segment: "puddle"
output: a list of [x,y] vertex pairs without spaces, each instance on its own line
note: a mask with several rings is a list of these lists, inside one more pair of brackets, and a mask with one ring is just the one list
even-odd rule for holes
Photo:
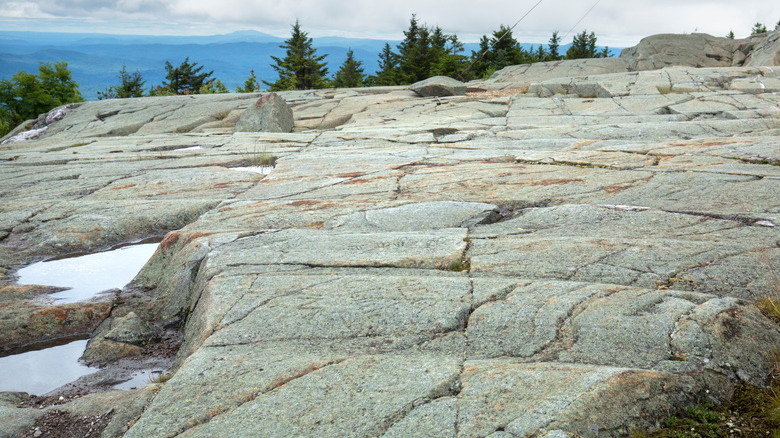
[[143,387],[150,383],[153,379],[158,377],[163,374],[164,371],[157,369],[147,369],[145,370],[141,370],[133,373],[130,380],[114,385],[113,388],[119,390],[129,390]]
[[257,173],[267,175],[273,170],[273,166],[250,166],[246,167],[239,167],[229,168],[232,170],[241,171],[245,171]]
[[37,395],[42,395],[73,381],[85,375],[98,371],[98,369],[89,367],[78,362],[86,347],[87,340],[71,340],[64,344],[7,356],[0,358],[0,391],[19,391]]
[[108,251],[64,258],[57,258],[32,264],[18,271],[18,284],[23,285],[34,284],[70,288],[47,296],[60,304],[89,300],[101,292],[111,289],[121,288],[131,281],[153,254],[158,246],[159,239],[154,239],[155,243],[141,243],[125,245]]

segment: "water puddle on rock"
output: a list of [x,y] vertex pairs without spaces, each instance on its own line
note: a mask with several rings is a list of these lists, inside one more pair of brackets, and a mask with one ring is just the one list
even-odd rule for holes
[[93,373],[99,369],[89,367],[78,362],[86,347],[87,339],[61,341],[59,345],[46,344],[38,347],[39,349],[11,355],[0,358],[0,392],[7,391],[25,392],[37,395],[42,395],[73,381],[85,375]]
[[273,166],[249,166],[245,167],[238,167],[230,168],[231,170],[240,171],[244,171],[257,173],[267,175],[273,170]]
[[147,369],[135,372],[132,374],[130,379],[121,383],[114,385],[113,388],[119,390],[128,390],[141,388],[149,384],[163,374],[163,371],[158,369]]
[[55,300],[57,304],[69,303],[89,300],[104,291],[117,288],[121,288],[131,281],[156,250],[160,240],[155,238],[153,242],[147,241],[123,246],[107,251],[64,258],[57,258],[32,264],[18,271],[18,284],[25,285],[43,285],[70,288],[47,296]]

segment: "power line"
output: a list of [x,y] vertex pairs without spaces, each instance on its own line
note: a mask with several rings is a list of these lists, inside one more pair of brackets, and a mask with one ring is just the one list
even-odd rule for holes
[[512,26],[505,32],[494,42],[473,61],[459,74],[460,79],[463,80],[463,75],[469,71],[471,67],[483,57],[494,46],[499,42],[508,34],[527,16],[538,6],[544,1],[540,0],[532,7]]
[[584,19],[600,2],[602,0],[597,0],[589,10],[578,20],[575,24],[561,39],[562,40],[572,32]]

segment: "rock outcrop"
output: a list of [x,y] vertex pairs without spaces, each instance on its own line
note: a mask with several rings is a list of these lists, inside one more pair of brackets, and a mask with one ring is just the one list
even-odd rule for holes
[[294,120],[292,111],[288,104],[280,97],[275,93],[269,93],[260,97],[252,107],[244,111],[236,124],[235,132],[291,132],[294,125]]
[[[236,121],[258,96],[195,96],[84,103],[53,124],[39,138],[0,146],[0,281],[10,284],[15,268],[43,257],[99,248],[145,236],[170,232],[143,271],[111,304],[111,314],[94,335],[123,347],[144,345],[164,330],[179,328],[184,333],[171,379],[134,399],[113,391],[99,399],[123,415],[110,429],[133,437],[270,436],[497,437],[626,436],[634,428],[647,428],[701,400],[725,402],[739,383],[765,384],[780,329],[753,305],[761,297],[778,298],[780,142],[780,72],[766,67],[671,67],[650,71],[630,71],[625,59],[550,63],[504,70],[490,80],[471,83],[467,94],[444,99],[422,98],[405,87],[282,92],[295,117],[294,133],[233,132]],[[0,399],[0,436],[30,427],[41,413]],[[235,170],[258,145],[278,159],[269,176]],[[36,300],[33,293],[13,299],[24,304]]]
[[409,89],[423,97],[441,97],[465,95],[466,91],[466,85],[458,80],[444,76],[435,76],[416,83],[411,85]]
[[755,35],[745,39],[736,40],[699,33],[687,35],[671,34],[655,35],[642,39],[637,46],[624,49],[620,55],[620,59],[625,60],[630,70],[651,70],[674,66],[707,67],[760,66],[780,65],[780,30],[764,34]]

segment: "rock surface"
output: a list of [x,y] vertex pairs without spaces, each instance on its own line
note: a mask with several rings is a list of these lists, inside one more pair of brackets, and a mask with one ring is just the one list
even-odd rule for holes
[[650,70],[673,66],[707,67],[760,66],[780,65],[780,31],[775,31],[764,34],[755,35],[745,39],[737,40],[697,33],[688,35],[670,34],[653,35],[642,39],[637,46],[624,49],[620,55],[620,59],[625,60],[630,70]]
[[294,120],[292,111],[288,104],[281,97],[275,93],[268,93],[260,97],[251,108],[244,111],[236,124],[235,132],[291,132],[294,125]]
[[466,85],[458,80],[444,76],[436,76],[418,82],[411,85],[409,89],[423,97],[440,97],[465,95],[466,91]]
[[[172,379],[141,397],[147,408],[119,397],[104,397],[124,419],[111,427],[128,437],[285,436],[565,437],[626,436],[634,428],[650,428],[698,400],[725,401],[739,382],[765,383],[780,330],[752,304],[759,298],[778,293],[777,270],[780,265],[780,149],[780,79],[774,69],[762,67],[668,68],[630,73],[623,59],[524,66],[469,85],[472,92],[443,101],[421,97],[402,87],[355,90],[314,90],[279,93],[293,107],[296,133],[233,133],[232,125],[258,96],[195,96],[84,103],[50,126],[40,138],[1,146],[0,281],[10,285],[16,268],[47,256],[102,248],[119,242],[170,232],[133,284],[122,291],[95,337],[132,346],[155,336],[142,328],[182,327],[183,339]],[[234,170],[258,144],[278,159],[269,176]],[[41,413],[4,403],[0,423],[22,430]],[[36,292],[20,291],[7,302],[35,304]],[[0,300],[0,321],[10,311]]]

